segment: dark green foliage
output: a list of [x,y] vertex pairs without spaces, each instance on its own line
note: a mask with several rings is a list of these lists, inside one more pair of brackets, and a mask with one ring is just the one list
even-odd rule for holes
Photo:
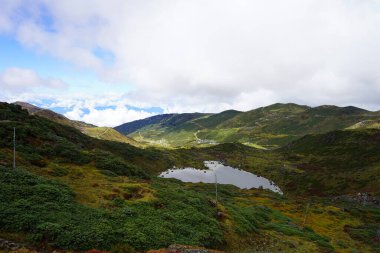
[[371,244],[374,248],[380,249],[380,225],[378,224],[366,224],[368,225],[356,226],[358,227],[349,226],[345,226],[344,230],[347,233],[354,239],[362,242]]
[[[13,127],[16,127],[16,146],[17,154],[23,159],[17,163],[20,164],[31,165],[39,167],[45,167],[49,159],[59,163],[82,165],[89,163],[95,160],[97,167],[103,170],[111,171],[118,175],[124,175],[148,179],[151,171],[139,168],[141,167],[156,168],[150,161],[156,161],[162,158],[162,152],[152,149],[141,150],[125,143],[112,142],[94,139],[83,134],[74,128],[56,123],[47,119],[36,116],[30,116],[18,106],[12,104],[0,103],[0,115],[5,122],[0,122],[0,148],[13,149]],[[6,165],[10,162],[5,161],[1,163]],[[93,154],[94,149],[98,150]],[[141,162],[141,166],[136,164]]]
[[[130,245],[139,250],[163,247],[173,243],[177,243],[193,245],[215,246],[221,243],[223,235],[215,218],[213,208],[208,205],[208,199],[206,195],[190,191],[182,190],[177,183],[158,182],[154,186],[157,191],[158,202],[146,203],[139,203],[128,205],[122,201],[118,203],[112,214],[100,209],[95,209],[83,206],[75,202],[73,192],[65,185],[57,182],[33,175],[21,169],[16,170],[0,167],[0,226],[3,230],[26,233],[31,235],[30,239],[36,243],[48,241],[55,247],[67,249],[85,250],[93,248],[108,249],[117,244]],[[120,246],[114,246],[115,252],[120,252]]]
[[104,171],[110,171],[116,174],[117,175],[123,175],[133,177],[139,177],[145,179],[149,179],[149,175],[146,173],[141,169],[131,164],[129,164],[123,159],[117,156],[116,156],[109,152],[101,151],[96,151],[94,157],[95,155],[95,163],[96,167]]
[[128,123],[123,124],[114,128],[114,129],[123,134],[127,135],[140,129],[148,125],[160,123],[172,117],[175,114],[161,114],[163,115],[158,115],[154,116],[144,119],[138,120]]
[[138,120],[120,125],[114,128],[121,133],[127,135],[139,130],[145,127],[148,127],[152,125],[159,125],[163,127],[174,127],[179,126],[186,123],[190,121],[207,115],[208,114],[196,113],[185,113],[181,114],[165,114],[153,116],[145,119]]
[[26,111],[15,105],[1,103],[0,108],[0,114],[3,119],[10,122],[0,122],[0,147],[12,148],[13,142],[13,128],[16,127],[16,148],[18,153],[22,153],[24,159],[34,165],[41,167],[46,165],[43,157],[59,157],[63,162],[79,164],[84,164],[90,161],[89,157],[83,153],[83,148],[87,146],[91,145],[91,139],[85,136],[75,129],[67,126],[61,125],[43,118],[28,115]]
[[308,135],[300,139],[289,144],[278,151],[297,168],[306,173],[293,173],[287,176],[293,182],[298,182],[298,184],[289,184],[289,190],[293,192],[297,191],[311,195],[340,195],[346,193],[359,192],[363,189],[375,192],[380,191],[380,184],[373,183],[380,180],[380,173],[378,165],[380,162],[380,130],[374,129],[363,129],[359,130],[355,130],[335,131],[324,134],[312,135]]
[[[219,210],[213,206],[214,186],[201,184],[194,185],[182,184],[176,180],[158,179],[152,176],[174,165],[201,168],[204,160],[220,160],[232,166],[242,168],[273,180],[288,194],[284,197],[264,190],[253,193],[276,202],[286,202],[290,194],[301,196],[351,193],[361,189],[377,189],[379,154],[379,131],[341,131],[306,137],[281,150],[263,151],[236,143],[224,144],[202,149],[157,150],[152,148],[140,149],[121,143],[97,140],[87,137],[71,127],[66,127],[42,118],[29,116],[17,106],[0,103],[0,151],[0,164],[9,166],[12,160],[12,139],[13,127],[17,126],[17,164],[26,168],[13,170],[0,167],[0,227],[6,232],[21,232],[27,234],[34,243],[48,243],[54,247],[77,250],[85,250],[95,248],[120,252],[130,252],[165,247],[174,243],[223,248],[226,234],[237,232],[241,237],[258,236],[264,230],[270,230],[290,236],[296,236],[315,243],[324,251],[333,251],[328,239],[309,229],[296,226],[294,221],[275,209],[253,205],[246,191],[240,191],[235,186],[219,186]],[[116,198],[107,202],[106,209],[86,207],[76,202],[73,191],[64,184],[31,174],[27,170],[59,177],[68,175],[71,164],[81,165],[86,163],[77,173],[70,171],[70,179],[80,179],[84,177],[84,169],[94,165],[106,175],[116,177],[123,174],[133,178],[136,185],[142,184],[139,179],[151,179],[145,187],[155,196],[146,202],[132,199],[139,194],[140,186],[123,187],[124,192],[132,198]],[[348,214],[364,222],[358,227],[347,226],[346,231],[351,237],[366,244],[377,233],[380,217],[379,208],[351,204],[346,207]],[[166,118],[166,126],[177,127],[181,125],[193,130],[191,115]],[[290,105],[285,108],[280,105],[268,108],[273,117],[283,116],[294,110],[301,113],[308,108]],[[210,116],[198,121],[211,125],[221,120]],[[359,112],[355,108],[348,108],[343,111],[349,116]],[[321,113],[335,108],[319,108],[317,114]],[[217,216],[218,211],[222,212],[222,217]],[[242,117],[240,124],[246,124]],[[112,182],[119,178],[107,179]],[[339,212],[343,217],[347,213]],[[47,165],[48,169],[40,168]],[[373,248],[379,247],[374,243]]]
[[31,164],[40,167],[45,167],[47,164],[44,158],[40,155],[39,154],[30,152],[31,153],[22,153],[22,157]]
[[64,167],[61,167],[56,165],[51,167],[53,167],[53,169],[50,173],[52,176],[59,177],[65,176],[69,174],[69,169]]
[[35,176],[20,169],[14,170],[1,167],[0,180],[0,227],[6,230],[18,232],[18,231],[32,234],[31,239],[36,242],[47,240],[53,242],[54,246],[70,249],[87,249],[95,247],[103,248],[116,243],[116,239],[114,230],[115,228],[107,214],[100,210],[91,209],[80,205],[75,202],[73,192],[66,186],[60,183]]
[[228,205],[227,207],[229,211],[233,217],[236,224],[236,229],[238,233],[242,235],[246,235],[252,232],[257,232],[260,226],[261,225],[266,223],[270,221],[271,210],[265,207],[259,206],[237,207],[233,205]]
[[208,117],[205,117],[197,119],[193,122],[195,122],[205,128],[212,128],[216,127],[220,124],[221,124],[230,119],[244,112],[242,112],[234,110],[229,110],[216,114],[214,114]]
[[274,230],[282,233],[289,236],[296,236],[305,238],[316,243],[322,248],[329,251],[330,252],[334,252],[334,249],[329,242],[327,238],[317,234],[310,228],[307,227],[303,228],[297,227],[296,225],[289,223],[271,223],[267,225],[266,224],[266,229]]

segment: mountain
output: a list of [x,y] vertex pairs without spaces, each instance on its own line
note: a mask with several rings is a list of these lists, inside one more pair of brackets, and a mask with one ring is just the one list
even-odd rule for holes
[[[253,146],[271,148],[279,147],[299,138],[307,134],[323,133],[335,130],[347,128],[359,122],[367,120],[378,120],[380,117],[380,112],[373,112],[351,106],[346,107],[328,106],[329,105],[314,107],[304,106],[291,103],[287,104],[278,104],[258,108],[250,111],[242,112],[231,110],[215,114],[174,114],[158,115],[145,119],[124,124],[114,128],[119,132],[146,143],[152,145],[175,147],[184,146],[201,146],[214,145],[217,143],[238,142]],[[173,119],[182,117],[186,119],[178,121],[173,120],[176,124],[167,124]]]
[[26,109],[30,115],[37,115],[51,120],[61,124],[73,127],[79,130],[83,133],[89,136],[100,139],[122,142],[130,144],[135,146],[139,146],[140,144],[130,137],[121,134],[112,128],[108,127],[100,127],[80,121],[71,120],[66,117],[51,110],[38,107],[28,103],[18,101],[13,104],[20,105],[24,109]]
[[[68,251],[148,252],[173,252],[173,248],[182,245],[200,246],[227,252],[295,252],[376,252],[379,248],[377,232],[380,228],[380,208],[375,203],[379,195],[379,130],[371,129],[348,130],[305,136],[280,149],[274,150],[260,150],[236,143],[226,143],[205,148],[161,149],[150,148],[142,149],[123,143],[92,138],[82,133],[78,129],[35,115],[30,115],[18,105],[0,103],[0,208],[1,248],[5,241],[12,241],[29,249],[20,249],[19,253],[34,249],[41,252]],[[240,189],[231,185],[217,184],[218,202],[215,201],[215,184],[184,183],[177,180],[157,177],[160,173],[174,167],[186,167],[203,168],[203,161],[216,160],[272,180],[283,189],[284,195],[261,189]],[[16,169],[12,169],[13,153],[13,131],[16,127]],[[182,116],[170,122],[181,122]]]
[[194,127],[196,127],[193,122],[195,120],[210,116],[212,114],[192,113],[185,113],[181,114],[166,114],[153,116],[148,118],[123,124],[114,128],[116,130],[123,134],[127,135],[142,143],[155,146],[164,146],[168,147],[173,146],[179,146],[184,145],[194,140]]
[[210,114],[192,113],[184,113],[182,114],[165,114],[153,116],[145,119],[138,120],[123,124],[114,128],[121,133],[127,135],[131,133],[135,132],[145,127],[153,125],[159,125],[162,127],[175,127],[190,121],[194,119],[209,115]]
[[24,109],[28,111],[30,115],[38,115],[38,116],[47,118],[61,124],[67,125],[79,129],[89,127],[96,127],[96,126],[84,122],[71,120],[64,116],[53,111],[48,109],[44,109],[25,102],[22,102],[18,101],[13,104],[19,105]]

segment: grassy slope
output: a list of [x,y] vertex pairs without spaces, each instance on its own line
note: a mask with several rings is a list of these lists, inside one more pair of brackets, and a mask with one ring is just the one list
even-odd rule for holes
[[380,120],[365,120],[367,121],[362,121],[355,124],[347,128],[348,129],[380,129]]
[[116,131],[112,128],[108,127],[98,127],[94,125],[85,123],[80,121],[71,120],[62,115],[47,109],[43,109],[25,102],[15,102],[14,104],[19,105],[24,109],[26,109],[31,115],[35,115],[46,118],[55,122],[65,125],[73,127],[79,130],[83,133],[89,136],[100,139],[112,141],[116,141],[130,144],[136,146],[142,146],[138,142],[127,136],[123,135]]
[[[344,129],[360,121],[376,119],[380,117],[380,112],[370,112],[359,108],[353,107],[320,106],[314,108],[292,104],[275,104],[270,106],[265,107],[246,112],[241,112],[230,110],[218,114],[204,115],[194,115],[185,121],[175,121],[170,124],[164,123],[171,117],[167,116],[164,120],[156,121],[154,117],[136,122],[128,123],[123,125],[124,127],[133,126],[140,122],[146,122],[137,128],[130,128],[126,133],[135,138],[145,142],[150,145],[167,147],[196,146],[208,144],[207,140],[219,143],[232,142],[238,142],[250,145],[257,145],[271,148],[284,145],[307,134],[323,133],[339,129]],[[201,142],[197,141],[197,138],[205,141]],[[175,116],[180,118],[181,114]]]
[[129,137],[122,134],[110,127],[86,127],[81,129],[81,131],[85,134],[94,138],[111,141],[115,141],[120,142],[127,143],[132,145],[138,147],[142,146],[142,144]]
[[[307,197],[311,192],[303,190],[304,184],[300,184],[298,189],[287,188],[287,182],[293,178],[291,172],[281,181],[283,171],[277,165],[297,163],[288,151],[279,153],[259,150],[236,144],[226,144],[203,149],[181,149],[172,151],[149,149],[142,150],[126,144],[93,139],[70,127],[63,126],[45,119],[31,116],[14,105],[0,104],[0,164],[2,164],[0,178],[0,225],[4,236],[18,234],[20,239],[36,243],[40,246],[49,241],[51,247],[74,249],[88,249],[93,248],[110,249],[116,244],[129,244],[140,250],[164,247],[172,243],[179,243],[204,246],[242,252],[249,249],[294,252],[295,247],[302,252],[330,252],[333,248],[343,252],[353,250],[368,252],[379,246],[372,239],[380,221],[379,209],[342,202],[333,202],[329,199]],[[272,179],[277,179],[286,192],[305,193],[304,198],[282,197],[276,194],[259,190],[242,191],[230,186],[219,186],[218,219],[211,201],[214,196],[214,186],[201,184],[184,184],[177,181],[160,179],[153,176],[173,165],[199,167],[205,159],[223,160],[236,166],[240,164],[243,168]],[[12,159],[11,147],[13,126],[17,126],[17,164],[22,167],[17,170],[8,169]],[[303,224],[306,202],[311,202],[307,223]],[[288,166],[284,170],[298,173],[299,169]],[[294,144],[294,153],[303,151]],[[295,177],[297,184],[300,178]]]

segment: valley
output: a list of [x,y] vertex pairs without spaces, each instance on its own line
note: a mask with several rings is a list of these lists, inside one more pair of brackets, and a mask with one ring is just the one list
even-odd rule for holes
[[[380,248],[380,138],[380,131],[375,128],[345,128],[356,123],[344,114],[336,117],[347,121],[330,123],[342,127],[323,133],[307,134],[278,148],[258,148],[237,142],[175,148],[150,147],[144,142],[143,149],[127,143],[89,137],[76,128],[29,112],[14,104],[0,103],[0,238],[26,245],[15,252],[60,250],[87,251],[94,249],[115,252],[164,252],[171,245],[185,245],[229,252],[377,252]],[[250,173],[273,182],[283,194],[264,188],[243,189],[223,182],[222,176],[215,199],[215,184],[182,182],[176,179],[163,178],[158,175],[172,168],[193,168],[202,170],[207,174],[205,161],[216,161],[229,166],[241,173]],[[210,115],[195,115],[182,117],[161,116],[175,128],[177,123],[192,130],[194,118],[211,128]],[[16,169],[12,169],[12,127],[16,127]],[[217,121],[219,125],[232,115],[242,115],[233,111]],[[314,132],[318,127],[314,126],[306,118],[308,131]],[[178,143],[186,143],[187,134],[182,139],[174,132]],[[368,116],[366,112],[353,118],[361,120]],[[353,109],[335,109],[352,114]],[[288,133],[299,133],[294,126]],[[287,125],[286,120],[279,118],[280,124]],[[300,114],[306,108],[296,107]],[[283,129],[272,125],[264,128]],[[242,118],[233,120],[243,124]],[[272,108],[268,113],[274,118]],[[324,124],[334,119],[324,119]]]

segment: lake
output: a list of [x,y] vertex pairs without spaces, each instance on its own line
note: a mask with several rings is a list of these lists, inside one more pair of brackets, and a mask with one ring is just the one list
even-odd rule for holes
[[215,174],[217,179],[218,184],[230,184],[238,187],[242,189],[259,188],[261,187],[282,194],[281,189],[271,181],[263,177],[258,176],[252,173],[246,171],[223,165],[221,162],[215,161],[205,161],[204,163],[208,170],[202,170],[189,167],[183,168],[179,168],[175,167],[166,171],[162,172],[159,176],[163,178],[174,178],[186,182],[197,183],[201,182],[206,183],[215,183]]

